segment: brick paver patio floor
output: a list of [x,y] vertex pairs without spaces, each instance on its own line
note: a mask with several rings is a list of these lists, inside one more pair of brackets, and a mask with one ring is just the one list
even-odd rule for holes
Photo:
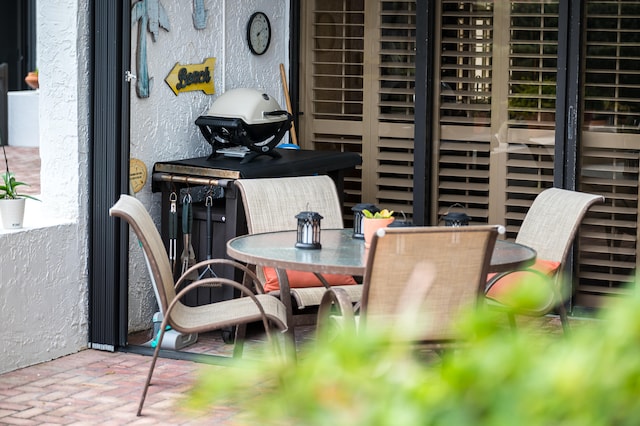
[[[151,357],[134,353],[101,351],[88,349],[65,357],[0,375],[0,425],[40,425],[44,424],[85,425],[142,425],[146,424],[185,425],[229,425],[242,424],[242,414],[230,407],[222,406],[213,407],[206,413],[190,413],[181,408],[181,402],[193,384],[198,374],[216,374],[216,369],[233,368],[228,366],[210,365],[191,361],[159,358],[141,418],[136,416],[137,407]],[[232,345],[226,345],[215,335],[206,335],[187,351],[197,354],[209,354],[230,355]],[[560,326],[557,317],[540,318],[539,329],[541,333],[560,333]],[[260,335],[253,340],[248,340],[244,358],[252,358],[252,349],[261,344]],[[313,327],[296,334],[298,346],[313,337]],[[572,319],[572,326],[588,326],[589,321]]]
[[119,352],[114,353],[89,349],[45,363],[0,375],[0,425],[37,425],[48,424],[77,425],[86,424],[125,425],[162,424],[173,425],[206,424],[225,425],[232,424],[236,413],[228,407],[213,407],[209,413],[188,413],[180,407],[180,402],[193,383],[197,374],[204,369],[231,368],[163,358],[158,361],[141,418],[136,416],[136,410],[151,358],[143,355]]

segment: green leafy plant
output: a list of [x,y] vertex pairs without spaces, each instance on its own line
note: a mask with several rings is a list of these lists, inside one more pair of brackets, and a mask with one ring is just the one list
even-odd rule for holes
[[17,181],[13,173],[10,172],[8,160],[6,153],[5,145],[2,145],[5,162],[6,169],[4,173],[2,173],[2,180],[3,182],[0,186],[0,199],[10,199],[27,198],[35,200],[39,200],[32,196],[24,194],[19,194],[16,187],[23,186],[30,186],[23,182]]
[[373,213],[370,211],[366,209],[365,208],[362,212],[366,219],[367,218],[372,218],[376,219],[389,218],[393,217],[394,211],[386,209],[384,209],[378,212]]
[[207,408],[224,402],[237,410],[242,424],[289,425],[414,425],[503,425],[517,423],[537,425],[633,425],[640,416],[640,363],[636,360],[640,345],[640,296],[634,295],[614,300],[603,309],[597,319],[579,321],[568,336],[552,332],[538,321],[520,323],[515,333],[504,321],[504,314],[485,309],[473,310],[461,318],[458,325],[467,344],[456,350],[438,355],[425,356],[425,352],[397,342],[397,329],[374,327],[355,333],[349,330],[311,343],[303,348],[296,363],[289,363],[265,353],[260,358],[241,362],[238,366],[220,368],[212,375],[210,370],[201,375],[188,400],[190,407]]

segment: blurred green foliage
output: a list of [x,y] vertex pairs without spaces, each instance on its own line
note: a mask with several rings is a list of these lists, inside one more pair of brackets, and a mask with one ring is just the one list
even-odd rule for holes
[[505,325],[502,315],[484,309],[470,313],[458,323],[466,339],[465,346],[436,355],[396,342],[399,331],[391,328],[362,331],[358,334],[346,332],[318,340],[304,348],[295,364],[264,353],[262,362],[242,361],[239,366],[222,369],[215,374],[203,374],[189,397],[189,406],[202,409],[218,404],[232,405],[242,413],[240,424],[283,425],[566,425],[636,425],[640,416],[640,296],[616,300],[601,311],[601,317],[582,324],[566,336],[533,326],[521,327],[515,333]]

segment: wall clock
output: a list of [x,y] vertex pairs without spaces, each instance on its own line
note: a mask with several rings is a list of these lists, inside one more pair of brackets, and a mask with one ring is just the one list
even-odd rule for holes
[[265,53],[270,45],[271,37],[271,28],[270,21],[264,12],[254,12],[249,19],[247,26],[247,39],[248,45],[252,53],[256,55],[261,55]]

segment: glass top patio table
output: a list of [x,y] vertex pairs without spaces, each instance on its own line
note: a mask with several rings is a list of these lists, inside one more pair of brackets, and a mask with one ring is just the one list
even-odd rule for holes
[[[230,240],[227,244],[227,253],[237,260],[261,266],[268,266],[280,269],[296,270],[320,273],[345,274],[363,276],[368,252],[364,245],[364,240],[352,238],[353,229],[322,229],[320,241],[322,245],[321,249],[303,249],[295,247],[296,239],[296,231],[284,231],[240,236]],[[490,266],[490,272],[502,272],[525,267],[534,263],[536,256],[535,250],[526,246],[502,240],[497,240],[492,256]]]

